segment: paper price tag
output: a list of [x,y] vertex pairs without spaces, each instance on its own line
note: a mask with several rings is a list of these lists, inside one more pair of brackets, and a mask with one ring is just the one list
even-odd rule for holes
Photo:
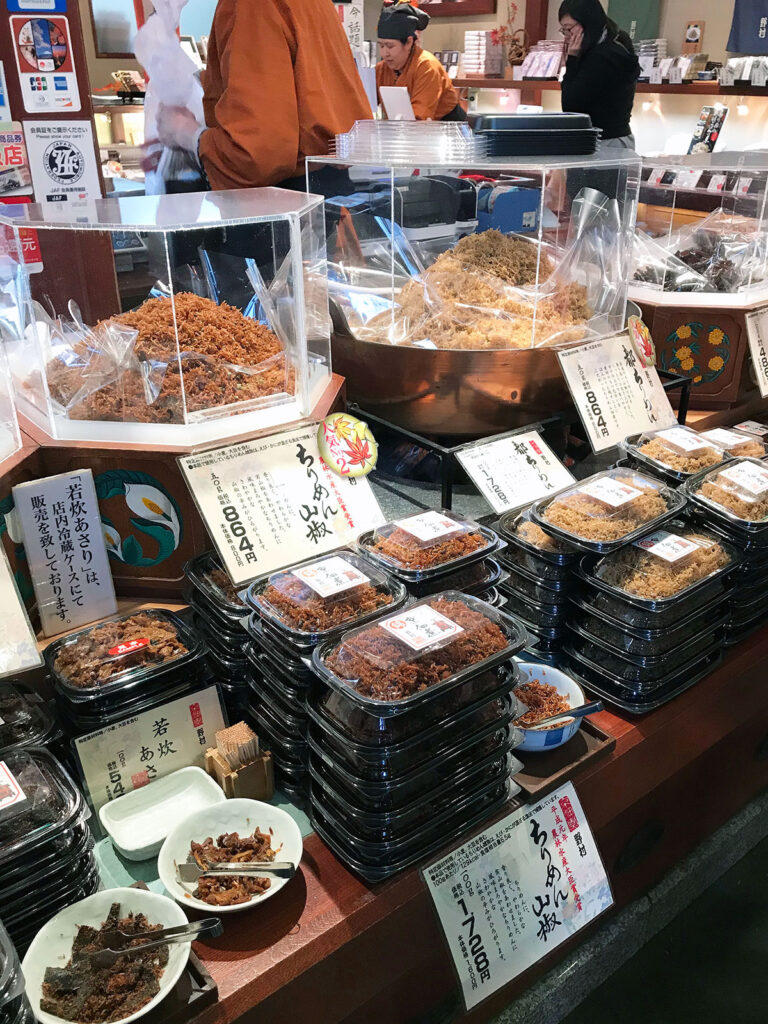
[[673,563],[688,556],[700,548],[700,544],[664,530],[660,530],[650,535],[634,542],[634,546],[644,550],[668,562]]
[[437,912],[461,986],[466,1009],[471,1009],[536,963],[612,905],[613,897],[597,846],[573,785],[569,783],[533,805],[525,805],[425,869],[423,875]]
[[734,430],[744,431],[745,432],[754,434],[760,437],[768,436],[768,426],[753,420],[747,420],[735,425]]
[[763,398],[768,397],[768,305],[756,311],[748,313],[745,317],[747,328],[749,347],[760,393]]
[[681,67],[671,67],[669,73],[669,84],[683,84],[683,75]]
[[306,584],[321,597],[329,597],[364,584],[370,582],[370,578],[361,572],[357,568],[340,556],[334,556],[305,567],[294,570],[292,574]]
[[753,87],[764,88],[768,82],[768,69],[761,61],[752,66],[750,78],[750,83]]
[[457,453],[457,459],[496,513],[501,513],[530,503],[573,482],[574,478],[558,459],[536,431],[529,431],[486,443],[475,445]]
[[433,644],[442,642],[463,632],[463,627],[436,611],[430,605],[421,605],[409,610],[405,610],[397,615],[377,623],[382,628],[414,650],[420,651]]
[[459,531],[461,527],[454,521],[436,511],[429,511],[420,514],[396,521],[395,525],[420,541],[426,543]]
[[702,436],[721,447],[728,448],[748,443],[750,438],[745,437],[736,430],[729,430],[721,428],[717,428],[702,432]]
[[710,179],[707,186],[707,192],[722,192],[725,188],[727,180],[727,176],[723,174],[714,174]]
[[738,195],[748,195],[753,181],[752,177],[741,176],[738,180],[735,190]]
[[651,184],[660,185],[666,172],[666,168],[653,167],[647,180]]
[[652,68],[649,75],[649,80],[650,84],[662,84],[662,70],[660,66],[655,66],[657,67]]
[[11,807],[26,802],[27,798],[24,791],[12,773],[10,769],[4,761],[0,761],[0,814]]
[[628,335],[623,333],[558,353],[562,371],[594,451],[598,452],[613,447],[629,435],[646,430],[660,430],[678,422],[654,366],[642,366]]
[[726,67],[721,68],[719,78],[719,84],[723,87],[729,88],[735,86],[735,73],[732,67],[724,66]]
[[676,173],[674,183],[676,187],[690,189],[694,189],[697,185],[701,177],[702,172],[690,168],[682,169]]
[[674,427],[657,432],[657,436],[666,442],[681,453],[691,454],[704,451],[708,447],[702,441],[701,437],[683,427]]
[[724,478],[757,498],[764,496],[768,491],[768,471],[751,463],[745,462],[721,471],[718,478]]
[[641,491],[631,486],[609,477],[605,477],[584,484],[578,488],[579,491],[613,508],[618,508],[642,495]]

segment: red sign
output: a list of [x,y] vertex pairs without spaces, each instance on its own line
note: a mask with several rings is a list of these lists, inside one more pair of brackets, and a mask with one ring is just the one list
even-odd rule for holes
[[150,780],[148,772],[145,770],[131,775],[132,784],[134,789],[141,788],[149,784]]
[[[41,272],[43,268],[42,255],[37,231],[32,228],[20,227],[18,232],[22,250],[20,256],[27,269],[31,273]],[[0,201],[0,213],[9,217],[19,216],[12,209],[16,205],[21,205],[31,203],[32,199],[28,196],[17,196],[13,197],[3,197]],[[13,238],[13,231],[9,226],[5,226],[3,232],[4,244],[0,243],[0,249],[8,252],[15,260],[19,258]]]
[[560,806],[564,816],[570,832],[575,831],[579,826],[577,818],[570,800],[568,797],[564,797],[559,800]]
[[195,703],[189,706],[193,727],[198,728],[203,725],[203,717],[201,712],[199,703]]
[[150,641],[146,638],[138,638],[121,643],[112,648],[108,652],[109,656],[114,658],[126,656],[149,646]]

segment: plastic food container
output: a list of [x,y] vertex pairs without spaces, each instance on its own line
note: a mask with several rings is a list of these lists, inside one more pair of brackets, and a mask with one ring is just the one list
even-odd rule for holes
[[209,551],[195,557],[185,564],[184,572],[205,606],[212,608],[234,631],[239,629],[241,620],[248,611],[245,602],[223,568],[219,559],[213,552]]
[[310,777],[308,769],[304,766],[299,768],[281,763],[274,763],[274,773],[276,789],[293,802],[300,806],[305,805],[308,799],[310,784]]
[[45,661],[57,690],[71,702],[111,701],[115,694],[152,689],[170,679],[188,676],[199,664],[206,652],[206,646],[176,614],[160,609],[149,609],[127,615],[114,616],[102,623],[76,632],[49,645],[44,652]]
[[768,465],[756,459],[738,459],[725,466],[695,478],[686,483],[685,490],[691,501],[731,529],[741,534],[752,535],[768,532]]
[[11,1002],[18,999],[24,991],[24,979],[16,951],[4,927],[0,921],[0,1013],[10,1019],[10,1014],[17,1011],[16,1007],[10,1007]]
[[443,574],[457,570],[491,554],[499,545],[498,537],[490,530],[454,512],[430,510],[388,523],[381,527],[363,534],[357,540],[358,551],[405,583],[419,583]]
[[528,629],[555,629],[563,625],[569,611],[566,595],[561,595],[560,603],[552,604],[544,604],[510,590],[506,584],[502,589],[507,599],[504,607],[508,614],[512,615],[522,620]]
[[307,710],[306,706],[307,688],[294,690],[283,685],[281,680],[277,677],[268,661],[262,655],[261,662],[258,668],[253,668],[249,677],[248,686],[251,703],[258,703],[259,695],[264,692],[279,706],[284,706],[290,715],[297,716],[306,716]]
[[[168,686],[163,686],[149,693],[143,690],[131,695],[131,699],[104,705],[91,706],[66,702],[58,695],[56,705],[58,719],[68,737],[78,737],[108,726],[181,697],[210,685],[213,681],[211,676],[198,674],[185,681],[170,680]],[[205,672],[210,671],[205,665]]]
[[255,648],[265,655],[274,665],[295,680],[296,684],[307,686],[315,679],[315,675],[310,658],[299,654],[296,650],[291,650],[275,631],[268,631],[267,624],[260,619],[258,613],[253,612],[248,620],[247,630]]
[[192,612],[191,618],[194,627],[201,635],[212,652],[218,655],[233,658],[241,657],[243,645],[248,642],[248,635],[244,628],[236,632],[226,628],[219,622],[212,619],[207,611],[203,610],[192,594],[187,594],[186,598]]
[[722,449],[730,456],[736,458],[754,458],[763,459],[768,453],[768,446],[760,437],[741,430],[721,428],[716,428],[701,432],[702,436]]
[[696,474],[721,464],[729,457],[723,447],[688,427],[682,426],[673,426],[662,430],[646,432],[628,437],[620,446],[633,460],[651,469],[673,483],[681,482]]
[[495,525],[496,532],[507,542],[507,548],[499,557],[506,567],[524,570],[537,579],[549,581],[567,581],[570,577],[571,570],[581,557],[580,552],[565,541],[553,537],[531,520],[530,509],[520,513],[505,513]]
[[34,746],[43,746],[57,739],[60,735],[60,730],[46,706],[34,692],[22,683],[17,681],[2,681],[0,685],[0,757],[13,750]]
[[444,702],[450,693],[486,670],[509,660],[528,643],[528,634],[513,618],[468,595],[449,591],[416,602],[397,613],[344,634],[340,642],[326,642],[313,651],[313,668],[322,679],[365,710],[377,715],[396,715],[427,704]]
[[95,862],[93,854],[94,844],[92,838],[87,847],[76,857],[70,858],[56,870],[35,880],[35,889],[31,880],[27,888],[21,888],[11,895],[3,891],[3,914],[10,927],[17,928],[24,923],[31,892],[47,892],[57,896],[63,891],[69,890],[81,884],[83,878],[94,870]]
[[340,635],[343,631],[395,610],[405,602],[407,595],[404,586],[349,549],[340,549],[325,557],[308,560],[255,581],[248,589],[247,600],[273,629],[279,632],[287,643],[303,653],[309,653],[320,642]]
[[613,551],[657,527],[680,511],[685,505],[685,498],[658,480],[632,470],[612,469],[597,474],[575,485],[535,503],[531,509],[532,520],[553,535],[587,551],[602,553]]
[[299,735],[289,734],[264,702],[257,706],[250,705],[249,714],[255,724],[254,728],[259,738],[261,748],[269,750],[272,754],[275,767],[282,765],[305,770],[308,758],[309,748],[305,738]]
[[515,593],[541,604],[556,604],[561,602],[580,585],[572,573],[562,579],[538,578],[530,571],[520,566],[508,566],[507,579],[498,585],[504,590]]
[[265,712],[270,722],[274,723],[274,726],[280,735],[291,741],[304,741],[306,736],[308,717],[305,707],[298,713],[293,712],[280,695],[263,684],[251,687],[250,694],[250,703],[257,713]]
[[[246,648],[246,656],[251,678],[258,678],[264,673],[270,674],[270,680],[280,691],[287,701],[299,704],[303,707],[307,697],[307,681],[302,677],[296,678],[291,669],[273,659],[253,641]],[[311,673],[311,680],[316,682],[316,677]]]
[[[690,594],[687,599],[676,602],[672,601],[660,608],[644,607],[639,603],[631,603],[619,596],[601,588],[593,587],[585,590],[582,595],[583,602],[593,611],[601,614],[620,628],[629,627],[635,630],[656,630],[677,627],[694,615],[701,614],[720,605],[728,591],[715,587],[711,591],[706,589]],[[585,574],[584,578],[588,583],[591,577]]]
[[455,572],[443,574],[423,583],[408,583],[408,590],[411,595],[418,597],[426,597],[447,589],[454,589],[483,599],[483,592],[496,587],[505,574],[499,561],[495,558],[485,558]]

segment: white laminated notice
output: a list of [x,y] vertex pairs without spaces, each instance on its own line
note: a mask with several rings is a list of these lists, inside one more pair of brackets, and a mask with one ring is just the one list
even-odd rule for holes
[[673,563],[688,556],[700,548],[700,544],[664,530],[659,530],[639,540],[634,542],[634,546],[647,551],[651,554],[668,562]]
[[427,511],[427,512],[396,521],[395,525],[422,542],[427,543],[447,535],[458,532],[462,529],[461,525],[449,518],[436,511]]
[[755,496],[754,500],[761,498],[768,492],[768,470],[748,462],[745,462],[721,471],[718,478],[724,478],[742,489]]
[[662,439],[671,447],[676,449],[680,452],[688,454],[692,454],[702,452],[706,450],[707,446],[702,440],[701,436],[694,433],[683,427],[675,427],[660,431],[655,435]]
[[291,574],[302,581],[321,597],[329,597],[351,589],[369,582],[370,578],[342,557],[338,556],[333,556],[323,560],[304,567],[293,570]]
[[26,795],[18,782],[4,761],[0,761],[0,812],[4,811],[12,806],[19,805],[27,800]]
[[703,432],[702,436],[722,447],[729,448],[749,443],[750,438],[744,436],[736,430],[730,430],[722,428],[716,428]]
[[720,192],[724,191],[727,180],[727,176],[724,174],[713,174],[708,182],[707,189],[708,192]]
[[733,429],[738,431],[742,431],[753,434],[759,437],[763,437],[768,436],[768,426],[753,420],[747,420],[735,425]]
[[404,611],[377,624],[415,651],[419,651],[431,645],[453,637],[463,632],[463,627],[438,612],[426,603]]
[[768,397],[768,305],[760,309],[746,314],[745,318],[747,329],[750,351],[760,393],[763,398]]
[[583,493],[613,508],[618,508],[631,501],[642,496],[643,492],[631,486],[609,477],[603,477],[583,484],[578,489]]

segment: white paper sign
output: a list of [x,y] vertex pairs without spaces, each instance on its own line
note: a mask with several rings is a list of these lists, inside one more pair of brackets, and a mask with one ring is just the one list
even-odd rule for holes
[[707,449],[707,445],[703,442],[701,437],[687,428],[679,426],[659,431],[656,436],[666,442],[670,447],[677,448],[680,452],[691,453],[703,452]]
[[702,432],[702,436],[722,447],[729,448],[749,443],[749,438],[745,437],[736,430],[729,430],[721,428],[717,428]]
[[677,66],[670,67],[669,76],[669,84],[682,84],[683,80],[683,71],[681,67]]
[[578,488],[579,491],[612,508],[619,508],[631,501],[641,497],[643,492],[629,485],[610,477],[603,477],[585,483]]
[[764,437],[768,435],[768,426],[753,420],[747,420],[735,425],[733,429],[743,431],[754,434],[760,437]]
[[472,446],[457,453],[457,459],[496,513],[500,513],[526,505],[554,491],[561,489],[574,481],[572,474],[559,461],[546,443],[535,430]]
[[0,679],[12,675],[40,666],[44,661],[38,649],[35,635],[12,573],[11,568],[4,550],[0,543],[0,608],[2,608],[2,641],[0,645]]
[[760,393],[763,398],[768,397],[768,305],[758,310],[745,315],[750,351]]
[[225,727],[218,690],[215,686],[202,690],[89,734],[76,740],[76,749],[86,783],[96,810],[109,801],[148,784],[179,769],[194,765],[204,767],[206,748],[215,745],[215,733]]
[[735,190],[736,193],[742,195],[748,195],[754,178],[747,176],[741,176],[738,180]]
[[235,586],[240,587],[260,575],[326,553],[353,540],[361,533],[386,522],[367,479],[342,477],[330,470],[321,458],[316,441],[317,423],[248,442],[179,458],[179,464],[220,557]]
[[662,70],[660,66],[656,66],[651,69],[649,76],[649,80],[650,84],[662,84]]
[[438,914],[460,982],[466,1008],[471,1009],[536,963],[612,905],[613,897],[600,855],[573,785],[569,783],[531,807],[524,806],[424,870],[424,877]]
[[118,611],[96,494],[91,469],[25,482],[12,489],[44,634],[48,636],[79,627]]
[[432,510],[396,521],[395,525],[420,541],[426,543],[460,531],[462,528],[460,524],[436,511]]
[[719,78],[719,84],[723,87],[729,88],[735,86],[735,73],[733,67],[725,66],[720,69]]
[[594,451],[598,452],[613,447],[628,436],[646,430],[658,430],[674,424],[678,421],[654,366],[643,367],[626,333],[599,340],[558,353],[562,371]]
[[11,807],[26,802],[27,797],[17,780],[4,761],[0,761],[0,813]]
[[700,548],[700,544],[664,530],[659,530],[639,540],[634,542],[634,546],[644,550],[668,562],[673,563],[691,554]]
[[429,605],[425,604],[401,611],[396,615],[384,620],[380,620],[377,624],[415,651],[419,651],[425,648],[460,634],[464,630],[461,626],[438,612]]
[[648,180],[648,183],[657,185],[661,184],[663,178],[666,172],[666,168],[652,167]]
[[35,195],[38,203],[55,206],[64,218],[74,212],[87,210],[88,205],[101,197],[101,180],[95,154],[91,121],[47,121],[23,122]]
[[722,192],[726,186],[727,176],[724,174],[713,174],[710,179],[707,186],[707,192]]
[[759,499],[768,492],[768,470],[748,462],[743,462],[722,471],[719,475],[718,480],[724,478]]
[[303,582],[321,597],[328,597],[341,593],[369,582],[371,578],[360,572],[358,568],[339,556],[333,556],[308,566],[293,570],[292,574]]
[[674,183],[676,187],[688,189],[694,189],[701,177],[702,172],[689,168],[685,168],[676,172]]
[[762,62],[758,62],[752,68],[750,78],[750,83],[753,87],[757,87],[761,88],[765,87],[768,82],[768,70]]

